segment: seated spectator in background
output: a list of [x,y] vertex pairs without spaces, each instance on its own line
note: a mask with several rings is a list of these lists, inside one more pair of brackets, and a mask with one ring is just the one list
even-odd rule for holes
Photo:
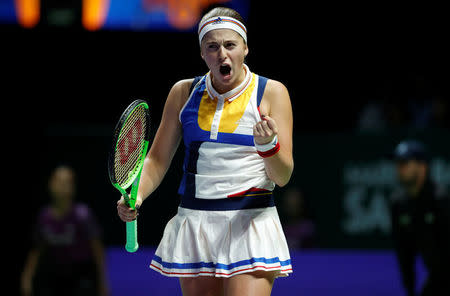
[[100,229],[91,211],[86,205],[74,202],[75,190],[75,172],[68,166],[58,166],[52,173],[49,179],[49,190],[51,197],[51,203],[40,211],[34,232],[34,244],[29,252],[21,278],[21,285],[22,295],[69,296],[81,295],[85,296],[94,295],[107,295],[107,288],[105,279],[104,253],[99,233]]
[[315,226],[308,213],[305,199],[303,194],[297,187],[290,187],[284,194],[282,198],[281,214],[280,216],[288,245],[290,249],[302,249],[315,247]]
[[378,101],[373,100],[364,105],[359,112],[356,124],[357,130],[363,132],[376,132],[385,131],[392,128],[404,128],[410,126],[410,121],[406,106],[404,103],[398,101],[394,98],[390,100],[386,98]]
[[400,101],[396,101],[397,98],[392,98],[392,101],[389,101],[385,102],[384,106],[387,122],[387,126],[390,128],[404,128],[409,126],[410,124],[410,118],[409,118],[406,106],[401,102]]
[[433,183],[430,178],[428,161],[429,157],[422,143],[415,141],[403,141],[396,148],[393,156],[396,163],[397,175],[402,188],[392,194],[392,228],[395,248],[405,288],[408,296],[416,295],[415,290],[416,283],[415,274],[415,263],[417,254],[421,256],[428,272],[428,278],[420,296],[450,295],[450,197],[444,188]]
[[448,101],[442,96],[437,96],[433,98],[432,107],[432,109],[431,113],[432,113],[431,121],[429,126],[431,127],[446,128],[450,128],[450,107]]
[[372,132],[381,131],[385,129],[387,124],[386,115],[384,111],[384,107],[382,103],[374,101],[369,101],[360,111],[358,118],[357,127],[359,131],[366,132]]
[[432,119],[432,114],[433,104],[431,100],[414,100],[412,99],[408,101],[409,112],[411,113],[411,126],[415,128],[422,129],[429,127]]
[[444,97],[437,95],[439,96],[433,96],[433,98],[428,100],[411,100],[409,103],[409,108],[413,118],[412,125],[416,128],[449,128],[449,123],[448,104]]

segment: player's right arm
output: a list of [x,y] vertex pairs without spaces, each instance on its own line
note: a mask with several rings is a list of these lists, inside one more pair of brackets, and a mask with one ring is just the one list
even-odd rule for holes
[[[193,79],[189,79],[179,81],[173,86],[168,95],[164,108],[160,124],[153,141],[150,150],[145,159],[140,181],[139,189],[136,200],[136,207],[139,208],[143,201],[159,186],[167,171],[178,147],[182,136],[182,127],[179,118],[179,112],[188,98],[189,92]],[[130,209],[125,203],[122,197],[118,202],[118,214],[123,221],[128,222],[135,219],[137,212]]]

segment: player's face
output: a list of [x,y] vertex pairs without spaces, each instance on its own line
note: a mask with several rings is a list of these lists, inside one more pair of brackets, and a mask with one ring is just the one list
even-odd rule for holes
[[243,66],[245,56],[248,54],[248,48],[243,39],[237,32],[229,29],[218,29],[208,32],[203,39],[201,45],[201,55],[211,72],[214,86],[219,91],[227,91],[239,85],[245,77]]
[[423,164],[415,160],[409,160],[407,161],[400,161],[396,164],[398,180],[404,185],[407,186],[411,186],[417,183],[422,167]]

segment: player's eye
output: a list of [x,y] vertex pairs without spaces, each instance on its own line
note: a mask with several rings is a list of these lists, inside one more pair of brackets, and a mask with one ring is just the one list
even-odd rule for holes
[[211,50],[217,50],[219,47],[219,45],[215,43],[211,43],[207,45],[207,48]]
[[226,43],[225,44],[225,48],[230,49],[234,48],[236,45],[234,42],[228,42]]

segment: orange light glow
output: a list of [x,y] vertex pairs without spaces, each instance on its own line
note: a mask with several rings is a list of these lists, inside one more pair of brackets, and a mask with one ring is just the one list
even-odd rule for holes
[[35,27],[39,23],[40,17],[40,0],[15,0],[14,2],[15,4],[17,21],[22,27],[29,28]]
[[85,29],[90,31],[94,31],[98,30],[102,27],[105,22],[108,13],[110,2],[110,0],[82,0],[82,23]]
[[168,20],[170,24],[174,27],[178,29],[184,30],[189,29],[196,25],[200,18],[203,9],[209,5],[227,2],[230,0],[167,0],[168,8]]
[[[162,9],[166,11],[169,23],[175,28],[182,30],[191,29],[199,20],[203,9],[212,4],[229,2],[231,0],[142,0],[142,9],[150,14],[154,10],[160,10]],[[106,20],[110,6],[110,1],[118,1],[116,0],[82,0],[82,23],[85,29],[92,31],[98,30],[102,28]]]

